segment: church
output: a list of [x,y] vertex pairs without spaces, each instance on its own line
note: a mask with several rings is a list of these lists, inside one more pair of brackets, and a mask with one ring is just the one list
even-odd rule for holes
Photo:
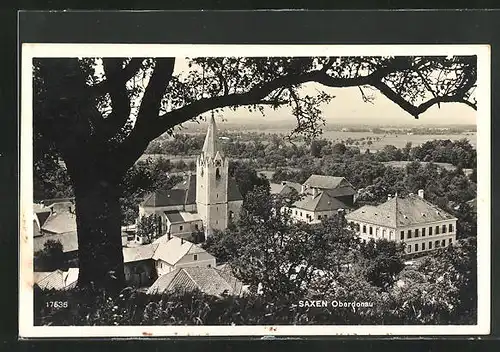
[[220,148],[214,116],[211,116],[206,136],[201,154],[197,157],[196,168],[196,174],[190,174],[181,182],[169,190],[158,190],[146,196],[144,200],[139,206],[139,217],[157,214],[161,235],[168,234],[190,240],[193,233],[203,232],[207,238],[215,230],[223,230],[227,228],[229,223],[238,216],[243,202],[243,198],[236,183],[235,179],[229,176],[229,160]]

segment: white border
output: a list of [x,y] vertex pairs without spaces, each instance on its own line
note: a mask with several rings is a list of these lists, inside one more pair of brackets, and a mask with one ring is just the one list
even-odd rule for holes
[[[432,335],[485,335],[490,333],[490,266],[490,193],[490,49],[489,45],[181,45],[159,44],[40,44],[22,43],[21,80],[22,85],[21,108],[20,239],[19,322],[19,333],[21,337],[102,337],[189,336],[296,336],[329,335],[407,335],[411,336]],[[317,326],[173,326],[63,327],[33,326],[33,265],[32,206],[33,202],[32,107],[32,58],[37,57],[133,57],[139,55],[143,57],[189,57],[260,56],[343,56],[412,55],[417,56],[430,55],[478,55],[478,86],[476,92],[478,99],[477,119],[478,186],[478,325],[444,326],[393,326],[389,325],[369,326]]]

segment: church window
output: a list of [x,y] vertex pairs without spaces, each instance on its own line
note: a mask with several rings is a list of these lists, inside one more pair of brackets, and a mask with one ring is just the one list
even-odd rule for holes
[[216,195],[216,198],[218,198],[218,192]]
[[216,180],[219,180],[221,178],[220,169],[218,168],[216,168]]

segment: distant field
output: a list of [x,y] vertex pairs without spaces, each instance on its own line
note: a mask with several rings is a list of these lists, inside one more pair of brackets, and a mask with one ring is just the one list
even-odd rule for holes
[[[412,161],[390,161],[388,162],[383,162],[383,164],[387,166],[391,166],[397,168],[402,168],[407,167],[405,166],[411,162]],[[442,167],[448,170],[455,170],[456,168],[455,166],[449,163],[443,163],[435,162],[434,164],[438,166]],[[471,173],[473,169],[463,169],[464,173],[467,175]],[[429,163],[427,162],[419,162],[424,166]]]

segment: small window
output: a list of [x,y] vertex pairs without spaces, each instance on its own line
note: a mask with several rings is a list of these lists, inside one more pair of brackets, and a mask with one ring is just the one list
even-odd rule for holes
[[426,247],[424,242],[423,244],[422,242],[422,250],[423,252],[426,248],[424,247]]
[[418,243],[416,243],[415,246],[415,251],[416,253],[419,249]]
[[411,253],[411,245],[408,245],[407,248],[407,252],[410,253]]
[[436,235],[440,233],[439,230],[439,226],[436,226],[435,229],[435,233]]
[[296,211],[295,209],[295,215],[299,214],[298,213],[297,209]]
[[199,230],[199,225],[197,224],[195,224],[195,230]]
[[418,238],[419,236],[419,229],[415,229],[415,238]]
[[425,237],[426,233],[426,228],[422,228],[422,237]]
[[452,238],[450,238],[449,241],[449,245],[453,244],[452,243]]
[[210,268],[211,268],[211,264],[208,264],[207,267]]
[[303,213],[301,211],[300,214],[301,218],[303,215]]
[[195,254],[194,254],[193,258],[194,256],[194,261],[197,261],[198,260],[198,256],[199,255]]
[[218,167],[216,170],[216,180],[219,180],[221,177],[220,171]]
[[432,241],[429,241],[429,249],[432,249]]
[[180,225],[179,228],[181,232],[183,229],[183,225]]
[[407,233],[407,238],[410,239],[412,238],[412,234],[411,230],[408,230]]
[[317,219],[318,217],[318,220],[321,220],[321,215],[318,215]]
[[453,232],[454,231],[453,224],[449,224],[448,228],[448,232]]
[[361,232],[366,233],[366,225],[363,225],[362,229],[364,230]]
[[373,229],[370,225],[369,230],[369,235],[372,235],[373,233]]
[[446,225],[442,225],[442,233],[446,233],[447,232],[447,228]]
[[404,231],[401,231],[400,234],[400,240],[403,241],[404,239]]
[[446,246],[446,242],[444,238],[441,242],[441,246],[444,247]]
[[429,236],[433,235],[432,234],[432,227],[429,227]]
[[436,249],[437,248],[439,247],[439,241],[437,241],[439,240],[435,241],[434,245]]

